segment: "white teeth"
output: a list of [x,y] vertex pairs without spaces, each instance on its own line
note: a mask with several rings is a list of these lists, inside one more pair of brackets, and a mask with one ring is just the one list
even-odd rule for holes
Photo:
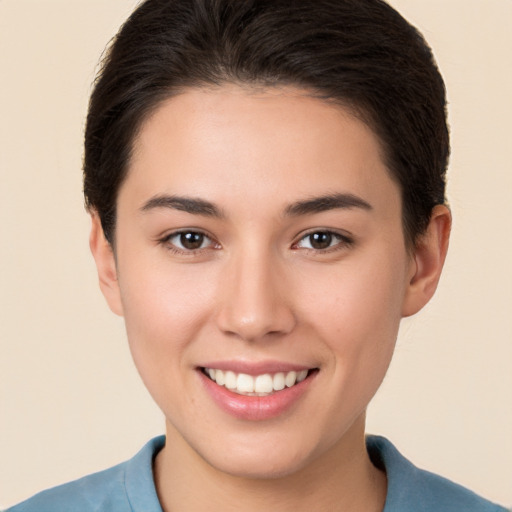
[[[224,375],[225,381],[225,385],[228,389],[232,389],[232,390],[236,389],[237,385],[237,378],[235,373],[231,371],[227,371]],[[216,374],[220,372],[216,371]]]
[[231,371],[224,371],[219,369],[205,368],[205,373],[220,386],[224,386],[234,392],[240,394],[262,396],[266,396],[276,391],[280,391],[287,387],[291,387],[298,383],[304,381],[308,374],[308,370],[298,371],[300,372],[292,371],[286,373],[280,372],[273,375],[269,374],[262,374],[257,376],[253,376],[242,373],[237,374]]
[[286,387],[292,387],[296,382],[297,377],[297,373],[294,371],[290,371],[292,372],[288,372],[285,377],[285,381]]
[[308,371],[306,370],[304,370],[297,373],[297,382],[302,382],[307,377]]
[[236,389],[241,392],[251,393],[255,391],[255,384],[254,379],[252,376],[245,374],[239,374],[237,380],[237,384]]
[[263,374],[265,375],[260,375],[256,377],[255,382],[254,391],[258,393],[271,393],[273,390],[273,381],[272,376],[268,374]]
[[278,373],[274,375],[273,382],[273,389],[277,391],[281,390],[285,388],[285,374],[283,373]]
[[223,371],[219,370],[213,370],[215,375],[214,379],[212,376],[212,380],[216,380],[215,381],[217,384],[222,386],[225,385],[225,374]]

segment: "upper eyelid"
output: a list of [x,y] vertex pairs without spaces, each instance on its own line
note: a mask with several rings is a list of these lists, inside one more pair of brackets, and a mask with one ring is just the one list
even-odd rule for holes
[[329,233],[338,237],[346,241],[354,241],[354,236],[350,233],[343,230],[338,230],[331,228],[312,228],[314,229],[309,229],[303,232],[296,236],[294,244],[298,243],[301,240],[307,237],[316,233]]
[[[316,254],[328,254],[354,245],[355,241],[353,236],[331,229],[313,229],[298,237],[292,245],[292,250],[299,250],[308,252],[312,252]],[[334,235],[337,239],[337,243],[323,249],[317,249],[310,247],[300,247],[299,244],[306,238],[316,233],[328,233]]]
[[204,230],[199,228],[181,228],[166,233],[158,237],[159,240],[167,240],[175,236],[186,233],[195,233],[200,234],[208,238],[213,241],[217,240],[211,234]]
[[[350,233],[341,231],[331,228],[311,228],[297,235],[291,245],[295,246],[305,238],[316,233],[329,233],[340,239],[340,243],[345,243],[350,244],[354,243],[354,237]],[[211,234],[200,228],[180,228],[158,237],[157,240],[162,243],[169,242],[174,237],[184,233],[197,233],[202,235],[209,239],[213,245],[217,244],[220,245],[219,241]],[[191,250],[187,252],[193,252]]]
[[[156,239],[157,244],[166,251],[177,258],[190,261],[203,261],[203,258],[208,255],[212,255],[217,249],[221,248],[219,242],[212,236],[201,229],[181,228],[183,229],[176,229]],[[207,238],[208,242],[205,247],[191,248],[189,249],[183,246],[181,242],[175,242],[171,239],[185,233],[195,233],[200,234]]]
[[[171,246],[174,251],[182,253],[191,255],[198,252],[203,251],[220,244],[213,236],[201,229],[195,228],[186,228],[182,229],[178,229],[158,237],[157,240],[158,244],[167,245],[170,250]],[[171,239],[185,233],[196,233],[201,235],[207,238],[210,242],[207,247],[200,248],[196,249],[183,249],[176,245],[171,242]]]

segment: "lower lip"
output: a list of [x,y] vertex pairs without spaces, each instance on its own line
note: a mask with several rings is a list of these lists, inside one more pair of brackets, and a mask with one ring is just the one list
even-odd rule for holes
[[259,421],[268,420],[280,416],[298,402],[311,384],[315,377],[317,372],[314,372],[301,382],[267,396],[248,396],[235,393],[224,387],[219,385],[206,376],[201,370],[197,370],[207,391],[214,401],[222,410],[239,419],[254,421]]

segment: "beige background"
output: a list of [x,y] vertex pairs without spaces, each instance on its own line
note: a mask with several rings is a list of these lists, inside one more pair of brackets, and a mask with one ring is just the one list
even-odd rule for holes
[[[88,219],[81,205],[81,140],[88,93],[102,48],[134,6],[136,0],[0,0],[0,506],[7,506],[42,489],[130,458],[149,437],[163,431],[163,419],[140,382],[132,365],[124,337],[122,321],[109,312],[98,289],[93,264],[87,247]],[[395,0],[391,2],[420,27],[433,47],[448,85],[453,143],[449,190],[455,221],[451,250],[441,286],[432,304],[420,315],[404,323],[392,369],[369,411],[369,431],[387,435],[417,464],[450,477],[495,500],[512,506],[512,168],[510,155],[512,108],[512,0]]]

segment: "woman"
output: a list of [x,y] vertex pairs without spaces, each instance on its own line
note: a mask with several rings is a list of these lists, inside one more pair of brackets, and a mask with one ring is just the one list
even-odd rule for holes
[[34,497],[11,510],[81,510],[311,510],[398,511],[405,510],[503,510],[457,485],[415,468],[384,438],[365,437],[365,409],[384,377],[392,355],[400,320],[419,311],[435,292],[447,250],[451,219],[444,197],[445,174],[449,150],[443,82],[422,37],[381,0],[329,2],[147,0],[129,18],[111,47],[91,99],[85,140],[84,189],[93,224],[90,242],[103,292],[112,311],[124,317],[131,351],[142,379],[166,417],[166,437],[153,440],[130,462]]

